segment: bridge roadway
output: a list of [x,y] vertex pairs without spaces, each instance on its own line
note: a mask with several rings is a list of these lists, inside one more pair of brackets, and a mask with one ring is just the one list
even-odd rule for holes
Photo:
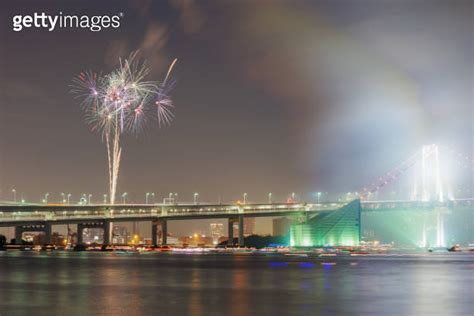
[[39,231],[45,233],[45,242],[50,244],[51,240],[52,225],[77,224],[78,239],[77,243],[82,243],[82,233],[84,228],[104,228],[104,244],[110,244],[111,226],[112,222],[150,221],[152,225],[152,244],[158,245],[157,234],[159,225],[161,229],[161,244],[165,245],[167,241],[167,224],[168,220],[227,218],[228,222],[229,242],[233,243],[233,232],[234,222],[239,224],[239,245],[243,246],[244,239],[243,232],[243,225],[244,217],[277,216],[306,216],[313,213],[334,211],[344,206],[348,202],[340,202],[336,203],[319,203],[315,204],[299,203],[252,204],[199,205],[179,204],[131,204],[99,205],[29,204],[20,205],[16,204],[6,205],[0,205],[0,227],[15,227],[15,240],[21,240],[23,232]]
[[[152,222],[152,243],[157,245],[157,227],[161,225],[162,237],[161,244],[166,244],[167,228],[167,221],[172,220],[228,218],[229,241],[233,241],[233,225],[237,222],[239,226],[239,244],[243,246],[243,217],[300,216],[306,216],[322,212],[336,211],[350,202],[327,202],[325,203],[283,203],[261,204],[219,204],[215,205],[173,204],[124,204],[106,205],[102,204],[90,205],[42,204],[18,204],[0,205],[0,227],[16,227],[16,240],[21,240],[22,233],[30,231],[41,231],[45,233],[47,244],[51,239],[51,225],[78,224],[78,243],[82,243],[82,232],[84,228],[104,228],[104,243],[109,244],[110,240],[110,222],[148,221]],[[445,202],[399,201],[361,201],[362,212],[411,210],[416,211],[439,209],[452,209],[463,208],[474,209],[474,199],[461,199]]]
[[110,219],[114,221],[174,220],[195,219],[228,218],[242,215],[246,217],[273,216],[286,216],[337,210],[349,202],[336,202],[334,203],[321,203],[317,204],[297,203],[251,204],[242,205],[237,204],[209,205],[171,204],[124,204],[106,205],[102,204],[92,205],[37,204],[25,205],[0,205],[0,226],[10,226],[27,222],[36,222],[53,221],[57,224],[79,223],[85,220]]
[[[337,210],[350,202],[326,202],[324,203],[283,203],[261,204],[141,204],[117,204],[113,205],[95,204],[84,205],[52,204],[0,204],[0,227],[11,226],[18,224],[51,221],[58,225],[78,223],[89,220],[110,219],[115,222],[125,221],[168,220],[227,218],[242,215],[246,217],[279,216],[288,216]],[[362,212],[379,211],[424,210],[431,210],[437,208],[445,208],[454,209],[463,208],[474,209],[474,198],[440,202],[432,202],[401,200],[373,201],[361,201]]]

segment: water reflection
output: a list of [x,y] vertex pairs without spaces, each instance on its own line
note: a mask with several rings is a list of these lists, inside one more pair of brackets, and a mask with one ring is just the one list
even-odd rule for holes
[[201,296],[201,282],[206,282],[203,280],[201,280],[201,274],[199,270],[198,269],[194,269],[192,270],[191,281],[191,289],[192,287],[190,301],[188,308],[188,314],[194,316],[199,316],[203,315]]
[[398,314],[472,314],[473,255],[415,256],[384,257],[336,258],[329,260],[315,258],[293,258],[277,255],[245,256],[219,255],[180,255],[170,254],[124,255],[97,253],[54,253],[50,254],[9,252],[0,254],[0,314],[37,314],[40,310],[52,314],[90,315],[95,314],[125,315],[160,314],[190,315],[309,314],[384,314],[392,312]]
[[232,306],[236,306],[231,311],[231,315],[249,315],[250,312],[249,307],[249,300],[248,296],[249,292],[248,287],[248,277],[249,275],[246,270],[240,269],[233,271],[232,286]]

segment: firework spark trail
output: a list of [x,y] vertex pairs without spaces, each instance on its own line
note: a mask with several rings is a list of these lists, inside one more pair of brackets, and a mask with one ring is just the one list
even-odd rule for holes
[[172,70],[176,63],[177,62],[177,58],[175,58],[171,64],[169,68],[166,76],[163,82],[163,85],[165,85],[172,71]]
[[166,76],[163,82],[159,88],[156,97],[155,102],[157,109],[158,125],[161,127],[162,124],[166,125],[170,124],[174,117],[172,110],[171,110],[174,106],[169,96],[169,95],[175,84],[175,82],[173,81],[168,82],[169,77],[175,64],[177,61],[177,59],[174,59],[169,68]]
[[142,131],[154,107],[157,109],[156,116],[159,125],[169,125],[174,117],[172,110],[174,106],[169,95],[175,84],[175,80],[170,80],[170,75],[177,61],[175,58],[167,71],[166,77],[161,83],[145,80],[150,72],[145,62],[140,60],[137,52],[132,52],[126,60],[119,59],[119,67],[106,75],[99,75],[91,71],[81,72],[73,81],[71,92],[82,99],[81,106],[85,109],[85,122],[91,126],[93,131],[100,132],[106,144],[108,163],[110,203],[114,205],[116,195],[122,149],[121,142],[121,135],[126,133],[137,134]]

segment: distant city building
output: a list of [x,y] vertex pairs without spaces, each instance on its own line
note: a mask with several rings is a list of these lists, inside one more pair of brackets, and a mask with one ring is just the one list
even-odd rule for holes
[[[215,244],[214,238],[209,236],[197,234],[193,235],[180,237],[181,238],[173,238],[172,242],[169,241],[170,239],[168,238],[168,244],[173,244],[178,245],[176,244],[181,244],[184,246],[199,247],[216,245]],[[219,239],[216,241],[219,242]]]
[[281,217],[273,219],[273,236],[283,236],[288,234],[289,233],[292,222],[292,220],[286,217]]
[[234,222],[232,223],[233,231],[233,236],[235,237],[239,235],[239,224],[238,222]]
[[177,237],[169,236],[167,238],[167,244],[170,245],[179,245],[180,243],[178,238]]
[[29,233],[24,233],[22,237],[23,241],[30,243],[33,243],[35,240],[35,235],[37,234]]
[[132,235],[140,235],[139,226],[139,222],[134,221],[132,224]]
[[213,244],[217,244],[219,240],[219,238],[223,236],[224,234],[224,225],[221,223],[212,223],[210,224],[211,232],[211,236]]
[[103,241],[104,234],[103,229],[99,228],[84,228],[83,233],[83,242],[87,244],[100,243]]
[[116,224],[113,228],[113,233],[112,242],[115,244],[127,244],[129,239],[129,234],[127,228],[124,226],[116,226]]
[[40,244],[44,244],[45,242],[45,234],[43,233],[34,233],[32,234],[33,238],[33,244],[37,245]]
[[[255,234],[255,218],[245,218],[244,221],[244,228],[243,226],[244,235],[247,236]],[[233,233],[234,237],[237,237],[239,234],[239,224],[238,222],[234,222],[233,225]]]
[[244,223],[244,234],[245,236],[254,235],[255,233],[255,223],[256,219],[254,218],[245,218]]
[[66,245],[67,241],[67,236],[65,236],[56,232],[53,232],[51,236],[51,243],[55,245]]

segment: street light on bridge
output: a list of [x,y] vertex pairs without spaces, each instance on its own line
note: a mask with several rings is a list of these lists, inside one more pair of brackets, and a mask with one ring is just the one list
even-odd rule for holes
[[65,203],[66,203],[65,193],[62,192],[61,194],[62,200],[63,205]]
[[145,204],[149,204],[149,196],[153,197],[152,198],[152,202],[153,201],[152,203],[154,204],[154,201],[155,193],[153,193],[147,192],[145,198]]
[[322,194],[322,192],[317,192],[317,201],[318,205],[320,202],[320,198]]
[[199,193],[195,192],[194,195],[194,204],[197,205],[198,203],[198,201]]
[[168,198],[164,198],[163,203],[165,203],[173,204],[171,203],[178,204],[178,193],[169,193]]
[[126,204],[126,198],[128,194],[129,193],[125,192],[122,194],[123,202],[123,204]]
[[81,196],[81,198],[79,202],[79,204],[83,205],[87,203],[87,196],[84,192]]
[[14,187],[12,190],[14,203],[18,202],[17,201],[16,190]]
[[49,193],[46,193],[44,197],[43,202],[45,204],[49,203],[48,202]]
[[72,195],[73,194],[69,193],[67,195],[67,204],[70,204],[70,199]]
[[272,204],[272,193],[270,193],[272,192],[268,193],[268,203],[271,204]]
[[88,204],[91,204],[91,200],[92,194],[88,194]]
[[243,204],[246,204],[247,202],[247,193],[244,193],[243,196]]

